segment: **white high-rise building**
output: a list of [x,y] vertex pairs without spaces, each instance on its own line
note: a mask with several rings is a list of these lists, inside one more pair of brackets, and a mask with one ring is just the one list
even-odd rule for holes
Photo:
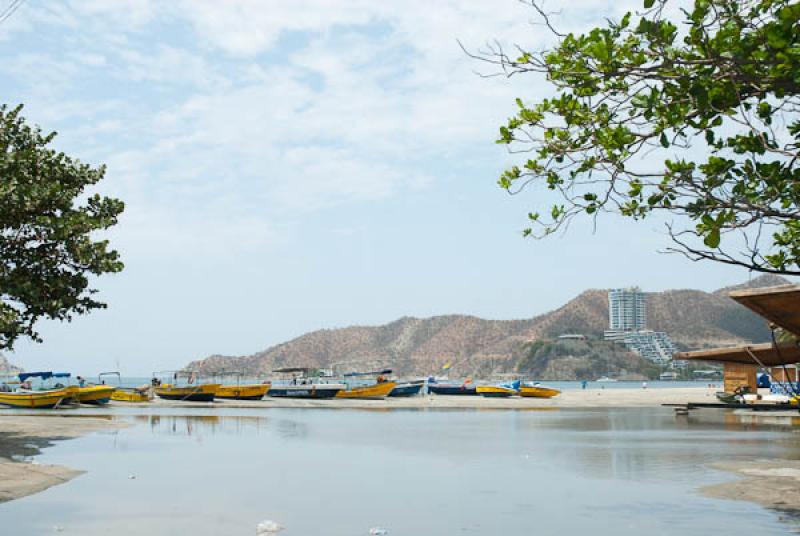
[[610,290],[608,295],[609,309],[609,326],[610,330],[619,331],[631,331],[642,330],[646,328],[646,295],[637,287],[622,289],[614,289]]
[[623,344],[636,353],[649,360],[660,365],[666,365],[671,363],[672,356],[676,350],[667,333],[654,331],[646,329],[646,295],[637,287],[630,288],[610,290],[608,295],[609,307],[609,329],[605,331],[605,339]]

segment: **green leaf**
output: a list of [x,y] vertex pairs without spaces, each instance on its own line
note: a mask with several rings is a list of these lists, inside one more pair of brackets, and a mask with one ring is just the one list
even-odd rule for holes
[[714,249],[718,248],[720,244],[721,238],[720,228],[714,228],[705,236],[704,240],[704,244],[708,247]]

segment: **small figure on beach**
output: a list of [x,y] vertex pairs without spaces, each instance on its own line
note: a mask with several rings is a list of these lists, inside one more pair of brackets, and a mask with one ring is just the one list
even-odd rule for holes
[[587,388],[588,382],[587,380],[582,380],[581,385],[582,389],[586,390],[585,389]]
[[647,389],[647,383],[648,382],[644,381],[642,383],[642,389]]

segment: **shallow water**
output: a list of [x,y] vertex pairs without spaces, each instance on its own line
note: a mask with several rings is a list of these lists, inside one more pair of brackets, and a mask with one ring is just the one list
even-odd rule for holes
[[776,514],[749,503],[707,499],[696,494],[697,487],[734,478],[706,466],[716,460],[745,460],[761,457],[800,457],[793,428],[747,425],[731,414],[699,411],[698,417],[675,417],[670,409],[643,409],[520,411],[404,410],[380,411],[313,409],[160,409],[152,416],[134,409],[97,411],[133,422],[131,427],[59,443],[36,460],[89,470],[84,476],[36,495],[0,505],[0,526],[19,536],[49,534],[59,529],[65,534],[98,535],[215,535],[255,534],[256,523],[269,518],[287,527],[281,535],[348,536],[367,535],[370,527],[383,526],[393,535],[538,534],[574,534],[585,531],[601,535],[667,534],[704,535],[721,530],[728,534],[783,534],[797,527],[780,522]]

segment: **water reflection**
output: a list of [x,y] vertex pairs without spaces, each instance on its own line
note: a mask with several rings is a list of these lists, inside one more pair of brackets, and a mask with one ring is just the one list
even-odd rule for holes
[[282,535],[354,536],[380,524],[392,533],[446,536],[531,533],[532,523],[540,534],[571,534],[588,531],[596,535],[685,534],[703,536],[723,528],[734,533],[783,534],[786,529],[773,514],[748,503],[721,501],[695,496],[696,488],[732,478],[707,467],[713,461],[796,454],[795,433],[785,427],[761,426],[721,413],[676,418],[671,411],[649,409],[586,411],[406,411],[382,412],[273,409],[268,412],[192,409],[189,414],[127,415],[134,425],[113,435],[101,434],[66,442],[46,452],[41,461],[90,470],[67,485],[0,507],[0,526],[14,526],[16,536],[48,533],[56,523],[84,536],[105,536],[113,526],[115,536],[191,534],[195,536],[253,533],[257,522],[272,518],[288,528]]
[[253,434],[258,435],[267,426],[268,418],[258,416],[235,416],[201,415],[182,416],[168,415],[139,415],[131,417],[135,423],[146,425],[153,434],[164,435],[201,437],[207,435],[213,436],[218,434],[233,435],[248,435]]

